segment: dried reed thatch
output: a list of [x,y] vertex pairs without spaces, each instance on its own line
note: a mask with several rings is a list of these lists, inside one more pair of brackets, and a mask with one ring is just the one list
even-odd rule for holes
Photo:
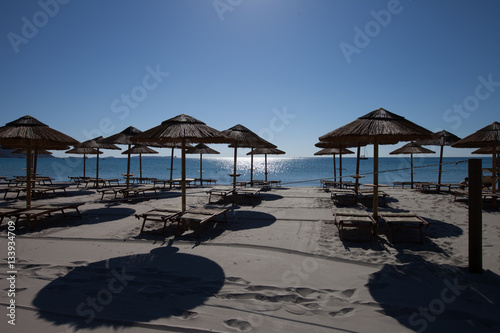
[[321,156],[321,155],[348,154],[354,154],[354,152],[346,148],[325,148],[313,154],[316,155]]
[[181,183],[182,191],[182,199],[181,208],[182,212],[186,211],[186,163],[185,159],[186,151],[186,145],[188,142],[197,143],[232,143],[233,139],[225,135],[217,130],[194,118],[184,114],[182,114],[165,121],[159,125],[133,137],[131,141],[140,143],[149,142],[165,143],[174,142],[181,143],[182,161],[182,179]]
[[427,139],[431,137],[433,133],[422,127],[408,120],[401,116],[397,115],[382,108],[379,108],[359,118],[352,122],[322,136],[319,139],[320,141],[362,143],[369,144],[373,143],[384,144],[393,144],[399,141],[407,141],[421,139]]

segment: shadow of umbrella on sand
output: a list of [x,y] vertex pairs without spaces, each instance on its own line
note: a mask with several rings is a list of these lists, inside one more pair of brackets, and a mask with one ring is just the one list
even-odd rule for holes
[[186,146],[188,142],[193,143],[232,143],[233,139],[225,135],[217,130],[194,118],[185,114],[181,114],[173,118],[166,120],[159,125],[144,132],[132,138],[132,142],[154,142],[162,144],[169,143],[180,143],[182,155],[182,176],[181,180],[182,196],[181,211],[185,213],[186,209]]
[[341,143],[346,142],[362,144],[374,144],[373,197],[373,218],[378,219],[378,166],[379,144],[393,144],[402,141],[407,141],[430,138],[434,133],[400,116],[381,108],[379,108],[357,119],[352,122],[322,136],[318,139],[321,141]]
[[423,147],[422,147],[414,142],[411,142],[389,153],[392,155],[401,154],[410,154],[411,168],[411,187],[413,190],[414,186],[414,182],[413,159],[413,155],[416,154],[431,154],[435,152]]
[[27,150],[26,159],[26,206],[28,209],[31,205],[31,187],[32,189],[31,178],[32,172],[31,168],[32,150],[40,149],[55,150],[64,150],[68,149],[70,145],[78,145],[78,141],[58,131],[51,128],[45,124],[30,116],[25,116],[8,123],[4,126],[0,128],[0,144],[9,148],[23,148]]
[[161,246],[148,253],[111,258],[71,268],[66,274],[53,280],[39,291],[32,303],[38,311],[38,317],[58,325],[70,325],[77,329],[108,327],[117,328],[135,326],[137,331],[137,323],[152,324],[157,320],[174,316],[180,319],[190,319],[198,314],[191,310],[205,303],[207,299],[219,292],[225,281],[224,271],[216,262],[200,256],[178,252],[178,248]]

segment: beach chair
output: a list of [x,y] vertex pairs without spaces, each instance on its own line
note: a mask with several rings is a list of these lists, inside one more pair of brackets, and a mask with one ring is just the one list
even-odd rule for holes
[[[365,188],[363,189],[358,189],[358,194],[361,198],[362,199],[367,199],[365,200],[371,199],[373,198],[374,192],[373,188]],[[387,205],[387,201],[386,198],[390,196],[385,192],[379,189],[378,192],[378,198],[383,200],[383,205],[385,206]]]
[[26,188],[25,187],[15,186],[2,186],[0,189],[0,190],[5,192],[3,197],[4,199],[8,196],[6,195],[11,192],[16,193],[16,198],[18,198],[21,192],[25,192],[26,190]]
[[[410,182],[399,181],[397,182],[393,182],[393,188],[395,188],[397,186],[401,186],[403,190],[405,187],[406,186],[411,186],[412,183]],[[415,182],[414,183],[415,185]]]
[[[227,223],[227,218],[226,214],[229,209],[225,209],[206,207],[202,207],[198,208],[192,208],[181,214],[175,217],[178,222],[176,233],[179,237],[179,235],[183,234],[179,232],[182,226],[182,232],[191,228],[197,228],[197,238],[200,238],[202,228],[205,223],[212,222]],[[216,217],[223,216],[223,221],[216,221]]]
[[116,199],[118,194],[123,193],[121,192],[127,188],[124,186],[119,186],[117,187],[106,187],[101,189],[97,189],[97,192],[101,194],[101,202],[103,199],[105,194],[113,194],[114,198],[115,199]]
[[235,195],[235,190],[232,188],[213,188],[205,192],[208,194],[209,194],[209,198],[208,202],[209,204],[212,203],[211,198],[212,200],[212,196],[221,197],[219,198],[223,199],[225,205],[227,197],[231,195]]
[[140,233],[144,233],[144,228],[147,221],[162,222],[163,224],[162,235],[166,234],[165,233],[167,222],[174,222],[174,218],[183,213],[179,210],[171,208],[163,209],[154,209],[142,214],[135,214],[136,219],[143,219],[143,223],[141,228]]
[[142,193],[145,197],[147,191],[148,192],[154,192],[155,195],[157,195],[157,190],[159,189],[155,186],[133,186],[131,187],[122,189],[120,192],[124,195],[124,197],[138,196]]
[[57,212],[61,212],[64,217],[66,217],[66,213],[65,210],[74,209],[79,217],[81,218],[81,214],[79,210],[79,206],[84,205],[84,203],[72,203],[70,204],[58,204],[44,205],[34,206],[30,208],[23,209],[22,211],[15,213],[17,220],[24,216],[27,224],[31,229],[33,229],[39,217],[46,215],[50,217],[52,213]]
[[344,228],[367,229],[370,233],[370,241],[372,236],[372,235],[376,235],[377,229],[377,223],[374,219],[372,215],[367,212],[354,211],[344,212],[337,212],[332,209],[332,213],[334,216],[334,222],[339,230],[340,237],[341,241],[344,241]]
[[237,189],[235,194],[236,196],[236,202],[238,198],[238,196],[243,196],[248,198],[251,200],[251,204],[253,205],[254,199],[258,197],[260,198],[261,188],[240,188],[242,189]]
[[356,193],[354,190],[350,189],[344,189],[334,188],[330,190],[331,195],[331,199],[335,201],[337,203],[342,203],[347,201],[350,204],[355,204],[356,200]]
[[37,186],[31,189],[32,194],[35,196],[41,197],[45,194],[49,192],[51,192],[55,195],[57,194],[55,190],[62,190],[66,196],[66,193],[67,195],[66,188],[70,186],[64,186],[52,185],[50,186]]
[[4,207],[0,207],[0,226],[6,216],[7,217],[9,218],[12,217],[16,217],[16,219],[18,219],[19,213],[27,209],[26,207],[8,206]]
[[423,244],[424,240],[423,231],[423,227],[428,228],[430,224],[417,214],[413,213],[396,213],[384,212],[379,214],[379,217],[388,225],[390,234],[389,239],[391,243],[394,243],[393,232],[394,229],[419,229],[421,242]]

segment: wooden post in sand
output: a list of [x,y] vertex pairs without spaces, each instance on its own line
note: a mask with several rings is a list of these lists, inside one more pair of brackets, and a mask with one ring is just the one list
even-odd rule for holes
[[482,161],[479,159],[469,159],[468,163],[469,193],[469,271],[472,273],[482,273],[482,194],[481,196],[482,189]]

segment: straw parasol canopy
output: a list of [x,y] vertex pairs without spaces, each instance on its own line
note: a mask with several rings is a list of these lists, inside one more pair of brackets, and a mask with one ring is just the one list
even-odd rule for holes
[[80,142],[58,131],[53,129],[31,116],[27,115],[16,120],[8,123],[4,126],[0,128],[0,144],[6,147],[17,148],[24,148],[27,150],[26,159],[27,186],[26,205],[29,209],[31,205],[31,158],[32,160],[31,151],[37,149],[60,150],[64,150],[70,145],[74,145]]
[[69,150],[64,153],[71,154],[76,154],[83,155],[83,176],[85,179],[86,175],[86,155],[96,155],[101,154],[103,153],[97,150],[98,149],[90,148],[76,147],[74,148]]
[[[496,153],[500,144],[500,123],[494,122],[489,125],[481,129],[457,142],[451,145],[452,147],[459,148],[490,148],[492,155],[492,177],[494,181],[492,183],[492,193],[496,193],[496,188],[497,170]],[[496,200],[492,202],[494,202],[494,206],[496,204]]]
[[[138,154],[139,156],[139,164],[140,180],[142,183],[142,154],[158,154],[158,151],[156,151],[146,146],[147,145],[138,144],[123,152],[121,153],[128,155],[129,162],[130,160],[130,155],[134,154]],[[130,170],[130,161],[128,164],[127,180],[129,180]]]
[[435,152],[421,146],[414,142],[411,142],[389,153],[392,155],[401,154],[410,154],[411,166],[411,188],[413,189],[414,180],[413,174],[414,176],[413,165],[413,155],[416,154],[431,154]]
[[[260,147],[277,148],[276,146],[269,142],[265,140],[241,124],[238,124],[222,132],[222,133],[234,139],[234,143],[229,146],[234,148],[234,167],[232,177],[233,175],[233,189],[237,188],[236,187],[237,167],[237,147],[246,148],[255,148]],[[251,156],[251,182],[253,182],[253,153]]]
[[[91,148],[95,149],[99,152],[100,150],[101,149],[120,150],[121,149],[113,144],[102,142],[103,138],[104,137],[100,136],[83,142],[79,145],[78,145],[74,147],[83,148]],[[99,153],[98,154],[97,152],[96,171],[96,185],[98,184],[99,176]]]
[[265,180],[267,183],[267,177],[268,173],[267,168],[267,155],[281,155],[285,154],[285,152],[279,149],[275,148],[268,148],[264,147],[262,148],[258,148],[252,149],[252,151],[246,154],[249,155],[260,155],[264,154],[265,156]]
[[186,212],[186,186],[185,182],[186,176],[186,163],[185,158],[187,142],[198,143],[230,143],[234,140],[213,128],[208,126],[203,122],[185,114],[182,114],[165,121],[159,125],[148,130],[132,138],[132,142],[154,142],[163,144],[166,143],[181,143],[182,159],[182,179],[181,183],[182,189],[182,204],[181,206],[182,212]]
[[220,154],[219,152],[209,147],[203,143],[201,143],[193,147],[187,148],[186,151],[187,154],[200,154],[200,183],[202,186],[203,178],[202,171],[203,173],[202,164],[202,155],[205,154]]
[[334,175],[334,181],[336,181],[337,174],[336,171],[336,155],[338,154],[340,158],[339,160],[340,164],[340,182],[342,182],[342,155],[345,154],[354,154],[354,152],[346,148],[324,148],[314,154],[315,155],[319,156],[326,155],[333,155]]
[[400,116],[381,108],[379,108],[357,119],[352,122],[322,136],[318,139],[321,141],[334,142],[346,142],[364,144],[374,144],[374,174],[373,178],[374,184],[373,207],[373,215],[376,220],[378,217],[378,144],[393,144],[399,141],[407,141],[430,138],[434,133]]
[[[460,140],[460,138],[453,134],[444,130],[437,132],[429,139],[416,141],[420,145],[425,145],[440,146],[440,158],[438,174],[438,184],[441,184],[442,167],[443,153],[444,146],[450,146],[454,143]],[[436,190],[439,192],[439,185]]]

